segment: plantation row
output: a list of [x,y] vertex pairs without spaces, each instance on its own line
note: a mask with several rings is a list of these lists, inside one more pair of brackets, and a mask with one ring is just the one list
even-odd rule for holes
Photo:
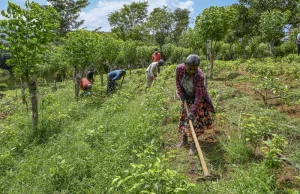
[[[297,1],[289,2],[281,1],[268,3],[264,2],[259,6],[254,2],[242,1],[227,7],[217,7],[213,6],[205,10],[196,18],[194,29],[188,28],[189,14],[188,10],[177,9],[171,13],[165,8],[156,8],[147,16],[148,2],[142,2],[125,5],[118,11],[112,12],[109,16],[109,22],[112,27],[112,33],[106,33],[97,31],[77,30],[83,21],[76,21],[79,11],[90,3],[86,0],[65,5],[53,0],[49,1],[51,5],[42,6],[36,3],[26,0],[24,9],[16,4],[9,2],[7,9],[0,13],[6,18],[0,21],[2,42],[1,46],[1,53],[9,54],[8,64],[13,65],[13,72],[16,78],[22,80],[21,86],[23,95],[26,84],[30,90],[32,113],[32,119],[33,131],[37,128],[39,115],[38,111],[37,86],[37,80],[44,74],[53,73],[55,77],[59,76],[72,75],[75,86],[75,95],[77,99],[79,92],[79,82],[83,72],[89,67],[94,67],[100,74],[103,84],[103,75],[108,69],[123,68],[133,69],[140,67],[146,67],[150,62],[150,56],[155,45],[159,45],[161,51],[166,62],[170,64],[182,62],[192,52],[200,54],[209,58],[210,64],[209,77],[213,78],[214,59],[232,59],[270,56],[274,57],[286,55],[296,51],[294,39],[299,21],[295,19],[300,12],[296,9]],[[282,40],[285,36],[283,28],[289,26],[290,33],[286,40]],[[65,6],[72,7],[75,13],[70,13]],[[263,8],[268,7],[267,11]]]
[[[282,173],[288,168],[281,161],[277,154],[283,152],[295,165],[299,163],[299,120],[291,119],[276,110],[267,108],[242,93],[230,87],[224,82],[209,80],[208,87],[217,111],[215,115],[215,130],[219,129],[221,133],[217,136],[217,142],[204,149],[204,153],[210,169],[214,169],[221,175],[221,179],[218,183],[194,182],[192,177],[185,175],[191,166],[187,161],[187,149],[176,149],[179,101],[174,101],[173,97],[175,88],[174,72],[176,65],[164,67],[155,84],[148,93],[144,93],[144,69],[133,71],[125,80],[124,86],[115,94],[108,99],[104,93],[105,89],[97,80],[93,89],[94,94],[87,98],[79,98],[77,102],[69,100],[73,93],[70,80],[58,84],[58,89],[54,94],[49,87],[40,87],[38,93],[40,101],[39,109],[40,115],[40,124],[37,131],[32,131],[30,118],[23,105],[19,107],[20,97],[9,96],[1,101],[1,112],[7,112],[8,116],[1,123],[1,190],[5,193],[51,193],[55,192],[68,193],[136,193],[142,192],[167,193],[225,193],[274,193],[279,192],[296,194],[299,187],[295,181],[299,173],[289,177],[292,182],[287,182],[282,177]],[[193,161],[195,171],[199,177],[202,173],[198,158],[190,156],[189,160]],[[247,78],[241,77],[232,78],[231,87]],[[229,67],[216,75],[221,76],[230,74]],[[265,142],[266,135],[273,137]],[[264,159],[257,159],[261,154]],[[244,65],[249,63],[245,60]],[[268,151],[266,144],[270,147]],[[266,150],[261,152],[262,148]]]
[[[268,8],[267,12],[253,1],[240,1],[236,5],[225,7],[210,7],[197,17],[194,29],[187,29],[187,24],[177,36],[153,25],[152,34],[143,36],[144,28],[122,30],[124,26],[113,25],[113,33],[83,30],[64,32],[64,36],[57,38],[57,32],[61,30],[61,17],[54,6],[41,6],[37,3],[26,1],[24,9],[10,2],[8,8],[1,14],[6,18],[0,21],[2,39],[8,42],[1,44],[1,52],[11,55],[7,63],[13,66],[13,72],[16,78],[21,80],[21,96],[17,95],[18,90],[5,92],[6,96],[1,96],[0,107],[0,190],[4,193],[218,193],[287,193],[298,194],[300,189],[298,165],[300,156],[299,131],[299,56],[292,54],[295,50],[294,36],[297,31],[297,0],[292,3],[284,1],[262,2]],[[178,138],[177,128],[180,102],[176,100],[174,72],[177,64],[184,62],[187,56],[193,52],[201,54],[201,67],[210,78],[207,85],[216,109],[214,120],[214,129],[204,134],[202,143],[205,157],[211,170],[215,170],[220,176],[220,181],[214,183],[196,182],[196,178],[203,173],[197,156],[188,156],[185,148],[175,149]],[[144,90],[145,82],[145,67],[149,65],[154,45],[159,45],[166,63],[153,86],[146,94]],[[129,68],[123,87],[118,87],[117,93],[110,96],[106,95],[106,71],[117,68]],[[86,69],[93,66],[98,73],[93,89],[93,96],[79,98],[79,81]],[[53,89],[38,83],[42,76],[51,73],[56,77],[62,76],[61,82],[55,84]],[[288,40],[283,41],[283,28],[290,23],[292,28]],[[121,11],[137,7],[146,10],[147,2],[125,6]],[[156,10],[161,16],[168,15],[165,8]],[[273,58],[251,59],[247,58],[271,56]],[[220,61],[215,59],[239,59],[235,61]],[[121,15],[116,11],[111,17]],[[281,155],[286,156],[284,163]]]
[[[300,103],[298,86],[299,82],[299,57],[294,55],[295,56],[289,56],[277,61],[273,59],[266,58],[262,60],[249,60],[244,62],[242,61],[227,61],[229,62],[216,61],[216,73],[221,73],[226,67],[226,71],[230,70],[232,74],[222,75],[226,77],[226,83],[230,85],[233,78],[239,76],[239,70],[250,75],[247,79],[251,84],[252,88],[256,93],[263,101],[265,105],[269,105],[269,101],[276,100],[278,104],[285,105],[298,104]],[[295,61],[290,61],[290,57],[295,57]]]

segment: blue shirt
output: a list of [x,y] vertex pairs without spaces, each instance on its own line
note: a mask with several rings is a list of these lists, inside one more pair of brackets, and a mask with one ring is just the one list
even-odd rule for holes
[[122,70],[113,70],[115,71],[111,71],[108,75],[108,79],[111,80],[120,80],[122,76],[121,75]]

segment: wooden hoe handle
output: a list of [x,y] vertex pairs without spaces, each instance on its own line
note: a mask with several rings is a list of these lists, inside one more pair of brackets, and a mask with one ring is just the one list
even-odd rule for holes
[[[200,160],[204,174],[204,176],[211,176],[209,172],[208,171],[206,163],[204,158],[203,155],[201,148],[196,135],[194,129],[193,124],[191,120],[189,120],[190,130],[192,134],[194,142],[196,146],[197,150]],[[185,99],[184,104],[184,106],[188,115],[189,112],[188,107]]]

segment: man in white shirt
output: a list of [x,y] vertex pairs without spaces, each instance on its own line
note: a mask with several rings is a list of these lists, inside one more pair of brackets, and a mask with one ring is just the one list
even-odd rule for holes
[[152,82],[155,80],[156,80],[158,69],[158,67],[163,65],[164,61],[162,60],[161,60],[157,62],[152,62],[148,67],[146,70],[146,88],[152,87],[151,86]]

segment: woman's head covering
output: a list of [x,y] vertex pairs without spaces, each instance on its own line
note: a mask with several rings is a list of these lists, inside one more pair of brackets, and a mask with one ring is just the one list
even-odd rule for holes
[[200,64],[200,57],[198,55],[194,54],[190,54],[186,59],[186,60],[185,64],[189,66],[199,66]]

